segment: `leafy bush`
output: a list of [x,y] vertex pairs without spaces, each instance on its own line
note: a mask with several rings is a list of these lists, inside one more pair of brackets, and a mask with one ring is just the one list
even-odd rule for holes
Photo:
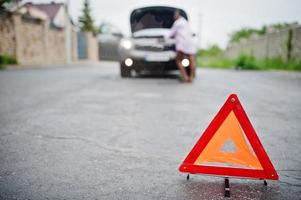
[[258,68],[255,57],[253,56],[248,55],[244,54],[241,54],[235,61],[235,67],[238,69],[258,69]]
[[12,64],[17,64],[17,62],[16,58],[13,57],[8,55],[0,55],[0,69],[3,69],[5,65]]

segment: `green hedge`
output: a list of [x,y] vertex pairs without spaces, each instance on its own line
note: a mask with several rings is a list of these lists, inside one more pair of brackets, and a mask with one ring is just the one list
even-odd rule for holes
[[0,55],[0,69],[6,68],[4,67],[7,65],[12,64],[16,64],[18,63],[16,59],[16,58],[13,57],[8,55]]

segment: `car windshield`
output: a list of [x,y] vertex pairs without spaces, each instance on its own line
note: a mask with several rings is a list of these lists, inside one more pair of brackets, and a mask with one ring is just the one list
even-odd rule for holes
[[149,29],[144,29],[134,32],[133,35],[134,38],[155,37],[162,37],[167,34],[170,30],[166,28],[147,28]]
[[[131,15],[130,19],[132,32],[135,32],[143,29],[160,28],[171,28],[172,25],[174,21],[174,12],[176,8],[168,7],[144,7],[146,8],[142,8],[134,10]],[[182,10],[180,10],[181,13],[186,19],[187,17],[186,13]]]

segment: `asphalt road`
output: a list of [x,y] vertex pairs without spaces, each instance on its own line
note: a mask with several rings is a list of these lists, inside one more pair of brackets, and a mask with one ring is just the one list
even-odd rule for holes
[[224,199],[223,194],[224,180],[219,177],[192,175],[190,180],[186,182],[186,175],[179,172],[178,167],[231,92],[237,93],[280,177],[278,182],[268,182],[268,187],[264,186],[262,181],[230,178],[231,190],[231,199],[301,199],[301,73],[285,72],[268,72],[200,69],[197,78],[193,84],[181,84],[174,75],[163,78],[151,77],[141,77],[130,79],[119,78],[118,64],[106,62],[98,64],[83,64],[43,69],[12,70],[0,71],[0,199],[180,199]]

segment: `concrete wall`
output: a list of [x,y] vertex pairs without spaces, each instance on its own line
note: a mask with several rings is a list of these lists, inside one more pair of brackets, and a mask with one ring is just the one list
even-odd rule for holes
[[293,30],[293,34],[292,45],[293,43],[292,56],[294,58],[299,58],[300,61],[301,59],[301,26],[298,27],[294,29]]
[[280,57],[285,60],[287,59],[288,51],[287,44],[289,36],[289,32],[291,29],[293,33],[292,38],[292,46],[291,57],[294,59],[301,60],[301,26],[295,26],[290,28],[279,31],[272,32],[268,33],[263,36],[254,36],[247,40],[243,40],[236,44],[230,44],[225,51],[225,55],[228,57],[233,58],[239,57],[238,56],[243,53],[253,55],[257,58],[263,58],[261,59],[268,58]]

